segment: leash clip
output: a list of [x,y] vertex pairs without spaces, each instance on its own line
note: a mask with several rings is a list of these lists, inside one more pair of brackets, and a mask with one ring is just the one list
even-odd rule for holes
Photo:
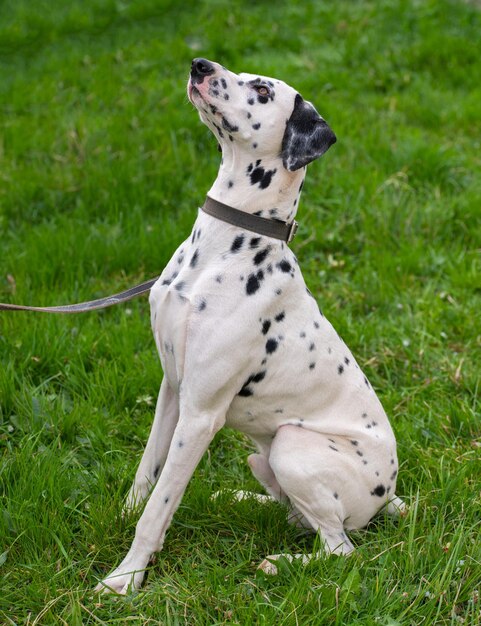
[[299,224],[295,219],[291,224],[289,230],[287,237],[287,244],[291,243],[295,236],[297,232]]

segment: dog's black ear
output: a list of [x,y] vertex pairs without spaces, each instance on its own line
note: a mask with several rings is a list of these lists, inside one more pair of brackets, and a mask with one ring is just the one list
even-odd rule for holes
[[306,165],[326,152],[332,144],[336,142],[336,137],[334,133],[325,121],[311,104],[303,100],[301,96],[297,93],[292,114],[287,122],[282,144],[281,153],[284,167],[290,171],[294,171]]

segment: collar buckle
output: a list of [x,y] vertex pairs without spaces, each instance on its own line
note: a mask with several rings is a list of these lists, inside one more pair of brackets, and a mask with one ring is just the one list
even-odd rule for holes
[[291,243],[297,233],[299,224],[296,220],[292,220],[294,221],[290,224],[290,227],[287,236],[287,240],[286,240],[288,244]]

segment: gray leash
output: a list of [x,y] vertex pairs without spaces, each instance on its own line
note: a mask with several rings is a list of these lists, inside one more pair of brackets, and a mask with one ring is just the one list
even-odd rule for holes
[[102,309],[124,302],[128,301],[150,290],[153,285],[158,279],[158,277],[155,278],[133,287],[127,290],[114,295],[91,301],[74,304],[70,304],[66,305],[49,307],[40,307],[0,303],[0,311],[30,311],[50,313],[79,313]]
[[[219,202],[207,196],[202,208],[204,212],[217,219],[264,236],[275,238],[290,243],[295,236],[298,226],[297,221],[286,222],[264,218],[244,212]],[[130,300],[150,290],[159,277],[156,277],[120,293],[95,300],[79,303],[48,307],[41,307],[0,303],[0,311],[29,311],[51,313],[80,313],[107,308]]]

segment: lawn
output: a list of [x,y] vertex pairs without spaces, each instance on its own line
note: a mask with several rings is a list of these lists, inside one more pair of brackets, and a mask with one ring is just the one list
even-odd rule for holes
[[232,430],[219,433],[196,471],[170,529],[163,552],[155,558],[143,589],[124,598],[93,594],[93,587],[124,555],[132,539],[137,517],[121,518],[121,507],[147,438],[162,374],[150,330],[147,298],[105,311],[73,316],[0,313],[0,448],[1,504],[0,527],[0,623],[9,625],[178,624],[380,625],[481,624],[481,437],[479,387],[481,368],[481,5],[476,0],[418,0],[269,2],[141,0],[3,0],[0,11],[0,301],[48,305],[98,298],[159,274],[178,244],[189,235],[196,212],[215,175],[220,157],[214,141],[186,98],[185,85],[192,57],[205,56],[233,69],[283,78],[315,104],[337,134],[338,143],[309,171],[299,213],[300,231],[293,245],[311,292],[358,359],[379,394],[395,429],[401,466],[397,492],[409,504],[409,515],[399,521],[381,518],[351,537],[358,549],[353,557],[316,560],[306,567],[286,565],[275,578],[255,570],[266,553],[314,549],[317,541],[288,525],[282,507],[209,498],[218,488],[258,490],[245,462],[250,443]]

